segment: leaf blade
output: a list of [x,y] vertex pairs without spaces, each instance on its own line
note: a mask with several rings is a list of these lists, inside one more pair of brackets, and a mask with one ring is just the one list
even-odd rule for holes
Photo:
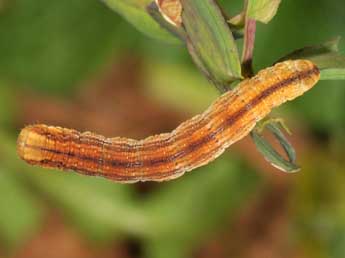
[[[281,131],[280,125],[284,128],[289,132],[283,121],[280,119],[269,119],[262,122],[251,132],[251,136],[258,150],[271,165],[279,169],[284,172],[289,173],[294,173],[299,171],[300,167],[295,164],[296,158],[296,153],[293,147],[289,142]],[[282,147],[288,157],[288,160],[282,157],[272,146],[262,135],[262,132],[266,127],[273,135]]]
[[146,10],[146,6],[149,5],[150,1],[137,1],[115,0],[102,0],[106,5],[119,14],[141,32],[153,38],[157,39],[171,43],[176,43],[179,41],[174,37],[167,31],[158,24],[149,14]]
[[278,9],[281,2],[281,0],[248,0],[248,3],[247,16],[251,18],[266,24],[271,21],[271,20],[276,14]]
[[279,60],[278,62],[285,60],[292,59],[307,59],[311,61],[317,65],[320,70],[321,74],[320,80],[341,80],[345,79],[345,56],[339,53],[338,45],[341,37],[336,37],[336,38],[317,45],[304,47],[305,48],[298,49],[288,54]]
[[217,85],[227,86],[230,82],[241,78],[241,68],[239,56],[235,41],[231,31],[223,16],[221,11],[214,1],[208,0],[182,0],[181,2],[184,10],[182,16],[183,23],[196,55],[200,58],[198,64],[202,63],[204,67],[200,70],[206,69],[211,76],[211,81]]

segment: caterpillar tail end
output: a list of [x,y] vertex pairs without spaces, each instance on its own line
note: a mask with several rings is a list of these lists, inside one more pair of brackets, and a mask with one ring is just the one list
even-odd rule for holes
[[32,126],[28,126],[28,127],[23,128],[20,133],[17,140],[17,153],[20,158],[30,164],[35,164],[43,160],[44,159],[42,151],[41,146],[44,146],[45,141],[45,137],[36,133],[33,129],[32,131]]

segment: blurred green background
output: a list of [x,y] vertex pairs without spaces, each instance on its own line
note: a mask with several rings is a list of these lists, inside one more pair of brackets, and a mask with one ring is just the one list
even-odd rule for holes
[[[138,19],[147,0],[110,0],[117,11],[113,11],[99,0],[0,0],[0,257],[57,257],[61,258],[96,257],[247,257],[251,258],[284,257],[345,257],[345,81],[322,81],[312,91],[274,111],[275,115],[284,117],[294,133],[289,138],[296,148],[302,171],[297,174],[283,174],[266,163],[248,137],[234,146],[217,160],[174,181],[163,183],[142,183],[134,185],[120,185],[106,180],[28,166],[16,156],[15,148],[18,131],[26,125],[39,122],[101,133],[107,136],[122,136],[138,138],[173,129],[182,121],[203,110],[217,97],[217,92],[203,77],[192,63],[183,45],[175,42],[147,17]],[[267,66],[294,49],[319,43],[338,35],[345,37],[345,2],[341,0],[283,0],[276,16],[268,25],[259,24],[254,59],[255,71]],[[222,0],[221,5],[233,16],[241,10],[242,0],[230,1]],[[345,50],[345,41],[341,41],[340,49]]]

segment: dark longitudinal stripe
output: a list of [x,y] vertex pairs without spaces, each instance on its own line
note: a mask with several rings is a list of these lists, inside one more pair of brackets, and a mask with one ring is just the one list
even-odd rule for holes
[[[125,181],[125,182],[133,180],[133,177],[129,176],[121,176],[113,174],[106,174],[94,171],[89,170],[84,168],[82,171],[83,174],[93,176],[100,176],[104,177],[118,181]],[[41,165],[51,167],[61,168],[67,170],[81,171],[80,168],[77,167],[72,165],[71,166],[67,166],[61,162],[57,161],[53,161],[48,159],[45,159],[40,162]],[[29,163],[33,163],[34,166],[35,164],[35,163],[28,161]]]
[[[105,149],[113,151],[132,153],[137,151],[138,149],[141,151],[153,151],[157,149],[157,147],[163,148],[169,146],[171,143],[171,137],[157,141],[149,142],[144,145],[139,145],[137,149],[133,148],[133,145],[123,142],[119,143],[115,143],[106,145],[103,139],[93,138],[92,137],[92,141],[101,145],[104,145]],[[205,120],[201,120],[197,125],[189,128],[183,131],[179,134],[175,135],[174,143],[178,143],[183,140],[187,136],[198,130],[204,126],[209,121]],[[40,128],[34,128],[35,132],[40,135],[50,138],[56,140],[57,138],[49,132],[45,131]],[[79,137],[83,135],[77,131],[74,131],[76,137],[68,140],[76,144],[80,144],[80,139]],[[217,117],[220,113],[224,112],[224,108],[216,111],[210,118]],[[58,141],[60,142],[64,141],[63,137],[59,137]],[[232,101],[236,101],[237,95]]]
[[[240,109],[236,112],[227,118],[216,130],[202,138],[198,139],[179,151],[169,156],[164,156],[153,159],[144,160],[139,162],[130,162],[119,160],[110,159],[110,160],[105,159],[103,164],[109,165],[113,167],[124,168],[134,168],[155,166],[174,161],[193,152],[209,142],[216,136],[231,126],[248,112],[250,112],[246,106],[249,105],[253,107],[259,104],[262,100],[266,98],[278,90],[293,83],[294,81],[301,80],[311,75],[319,72],[316,67],[312,69],[298,74],[293,77],[281,81],[273,85],[262,92],[250,101]],[[81,155],[76,155],[69,153],[60,152],[55,154],[63,155],[67,155],[82,160],[87,160],[93,162],[98,162],[98,159],[89,156]],[[45,149],[45,151],[49,151],[54,152],[53,150]]]
[[[133,145],[124,142],[118,143],[114,143],[109,145],[105,145],[104,139],[92,138],[92,140],[102,145],[104,144],[105,146],[106,149],[114,151],[119,150],[119,152],[127,152],[129,153],[138,151],[134,147],[133,149]],[[151,151],[156,150],[157,147],[165,147],[170,145],[171,137],[158,141],[148,142],[143,146],[139,146],[139,151]],[[189,128],[180,133],[175,136],[174,142],[178,142],[182,140],[188,135],[189,135],[203,127],[209,121],[201,120],[197,125]],[[34,128],[37,134],[50,138],[55,137],[49,132],[45,131],[40,128]],[[75,139],[69,139],[69,141],[79,144],[79,137],[83,135],[79,131],[73,130],[76,137]],[[217,117],[220,113],[224,112],[224,109],[221,109],[211,115],[210,119]],[[233,101],[236,101],[239,96],[235,95]],[[59,142],[62,138],[64,137],[59,137]],[[159,144],[159,146],[156,145]],[[121,148],[116,147],[122,147]]]

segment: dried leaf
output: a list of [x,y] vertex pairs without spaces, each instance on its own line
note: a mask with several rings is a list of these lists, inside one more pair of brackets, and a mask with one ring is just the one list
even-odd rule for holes
[[178,37],[181,41],[185,42],[186,40],[186,35],[185,31],[182,27],[178,26],[176,26],[167,20],[162,14],[159,8],[155,2],[153,2],[147,6],[147,11],[151,16],[160,26],[168,31],[176,37]]
[[176,38],[172,37],[172,35],[162,28],[150,16],[146,10],[146,5],[145,3],[150,1],[144,1],[143,4],[138,4],[132,3],[127,0],[102,0],[105,4],[125,18],[128,22],[135,26],[138,30],[147,35],[154,38],[164,41],[172,43],[177,43]]
[[167,21],[175,26],[180,27],[182,23],[182,6],[180,0],[155,0],[156,3],[159,8],[160,11],[163,16]]

